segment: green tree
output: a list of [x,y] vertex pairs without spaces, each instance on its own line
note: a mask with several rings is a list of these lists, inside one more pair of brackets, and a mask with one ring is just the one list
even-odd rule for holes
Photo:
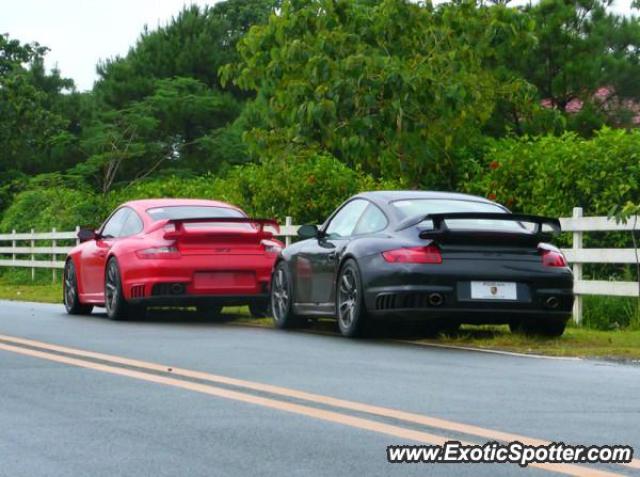
[[[247,134],[253,149],[260,157],[285,144],[297,144],[325,151],[352,167],[358,166],[377,176],[399,177],[411,186],[453,187],[456,179],[455,151],[480,134],[480,129],[491,115],[498,98],[511,95],[517,87],[512,80],[501,81],[484,65],[486,52],[491,40],[491,32],[476,27],[464,30],[468,15],[476,15],[476,6],[472,1],[438,8],[402,0],[367,1],[325,0],[284,1],[279,15],[271,17],[267,25],[254,27],[239,43],[241,62],[223,68],[221,78],[244,89],[257,91],[263,104],[264,126],[255,128]],[[505,35],[514,30],[514,26],[504,30]]]
[[[624,99],[640,99],[640,83],[636,80],[640,74],[640,21],[637,17],[620,15],[610,10],[612,0],[542,0],[524,8],[524,12],[534,21],[536,42],[532,47],[524,50],[505,50],[503,62],[538,88],[541,99],[548,99],[552,105],[562,111],[575,99],[588,103],[578,117],[569,126],[586,134],[606,123],[613,125],[629,124],[631,116],[624,113]],[[594,95],[599,87],[609,87],[614,94],[602,101],[594,100]]]

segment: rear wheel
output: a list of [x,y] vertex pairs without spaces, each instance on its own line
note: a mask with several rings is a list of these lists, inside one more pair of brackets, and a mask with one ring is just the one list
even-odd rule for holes
[[352,259],[348,259],[341,269],[338,278],[336,295],[338,324],[341,334],[346,337],[355,337],[363,334],[367,323],[367,313],[364,304],[364,294],[359,270],[356,261]]
[[146,313],[146,308],[141,305],[134,305],[127,302],[124,296],[119,267],[116,259],[112,256],[107,263],[105,278],[105,306],[108,317],[113,320],[125,320],[131,318],[141,317]]
[[65,263],[63,283],[63,300],[67,313],[73,315],[86,314],[90,314],[93,308],[93,305],[85,305],[81,303],[79,299],[77,275],[73,261],[70,259]]
[[294,328],[300,326],[302,322],[302,318],[293,312],[293,293],[291,277],[287,266],[285,262],[281,260],[276,267],[273,273],[271,284],[271,309],[274,325],[280,329]]

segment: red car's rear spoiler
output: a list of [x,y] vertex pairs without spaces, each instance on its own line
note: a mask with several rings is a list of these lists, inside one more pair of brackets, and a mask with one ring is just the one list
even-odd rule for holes
[[[194,223],[200,224],[211,223],[226,223],[251,224],[257,226],[257,234],[271,237],[273,234],[264,231],[264,226],[270,226],[274,228],[277,234],[280,230],[278,222],[273,219],[252,218],[244,217],[218,217],[214,218],[193,218],[171,219],[161,222],[157,228],[164,227],[170,224],[175,225],[175,230],[166,232],[163,238],[170,239],[175,239],[187,233],[183,224]],[[204,234],[210,234],[210,231],[205,231]]]

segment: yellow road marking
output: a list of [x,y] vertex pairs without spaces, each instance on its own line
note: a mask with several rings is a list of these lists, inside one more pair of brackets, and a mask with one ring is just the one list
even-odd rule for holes
[[[443,430],[471,435],[489,440],[494,440],[506,442],[518,441],[528,445],[549,445],[551,441],[481,427],[414,413],[326,396],[273,385],[249,381],[203,372],[168,366],[134,359],[51,344],[39,341],[4,335],[0,335],[1,340],[99,360],[160,372],[170,372],[176,375],[211,382],[239,387],[256,391],[267,392],[275,395],[307,401],[353,411],[361,412],[411,423],[423,425]],[[621,464],[632,468],[640,469],[640,459],[633,459],[631,463]]]
[[[7,351],[84,368],[180,388],[196,392],[303,415],[314,418],[409,440],[440,446],[451,438],[396,426],[340,413],[253,395],[205,384],[191,382],[108,365],[16,346],[0,343],[0,349]],[[168,372],[170,367],[109,355],[59,346],[37,341],[0,335],[0,339],[44,348],[49,350],[109,361],[120,364],[145,368],[150,370]],[[313,401],[326,404],[333,402],[349,403],[359,406],[349,409],[362,410],[375,407],[301,392],[284,388],[219,376],[218,382],[228,384],[246,383],[252,385],[251,389],[271,392],[274,389],[291,392],[283,395],[291,397],[312,396],[326,399]],[[601,477],[621,475],[570,464],[530,464],[531,466],[569,475],[591,475]],[[179,369],[170,371],[183,376],[201,379],[205,376],[210,378],[217,376],[201,372]],[[388,410],[402,414],[402,411]],[[427,416],[413,415],[425,418]],[[462,441],[464,445],[470,443]]]

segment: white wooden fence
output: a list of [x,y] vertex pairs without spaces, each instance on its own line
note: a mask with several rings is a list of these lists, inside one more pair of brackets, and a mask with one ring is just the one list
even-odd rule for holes
[[[574,309],[574,320],[579,323],[582,317],[582,295],[593,295],[636,297],[640,296],[640,284],[636,282],[589,280],[582,280],[582,264],[638,264],[638,251],[634,249],[583,248],[583,237],[585,232],[603,232],[640,230],[640,217],[632,217],[625,223],[619,223],[606,217],[582,217],[582,208],[574,208],[573,217],[560,219],[563,231],[572,233],[572,248],[562,249],[574,271],[576,299]],[[21,267],[30,268],[34,278],[36,268],[52,269],[52,279],[57,280],[56,270],[63,268],[65,255],[72,247],[71,242],[77,243],[77,229],[72,232],[59,232],[54,229],[50,232],[36,232],[32,229],[29,233],[0,234],[0,267]],[[292,237],[296,236],[299,226],[293,225],[291,217],[287,217],[284,225],[281,226],[279,235],[289,245]],[[50,241],[47,246],[36,246],[37,241]],[[65,245],[56,245],[63,240]]]

